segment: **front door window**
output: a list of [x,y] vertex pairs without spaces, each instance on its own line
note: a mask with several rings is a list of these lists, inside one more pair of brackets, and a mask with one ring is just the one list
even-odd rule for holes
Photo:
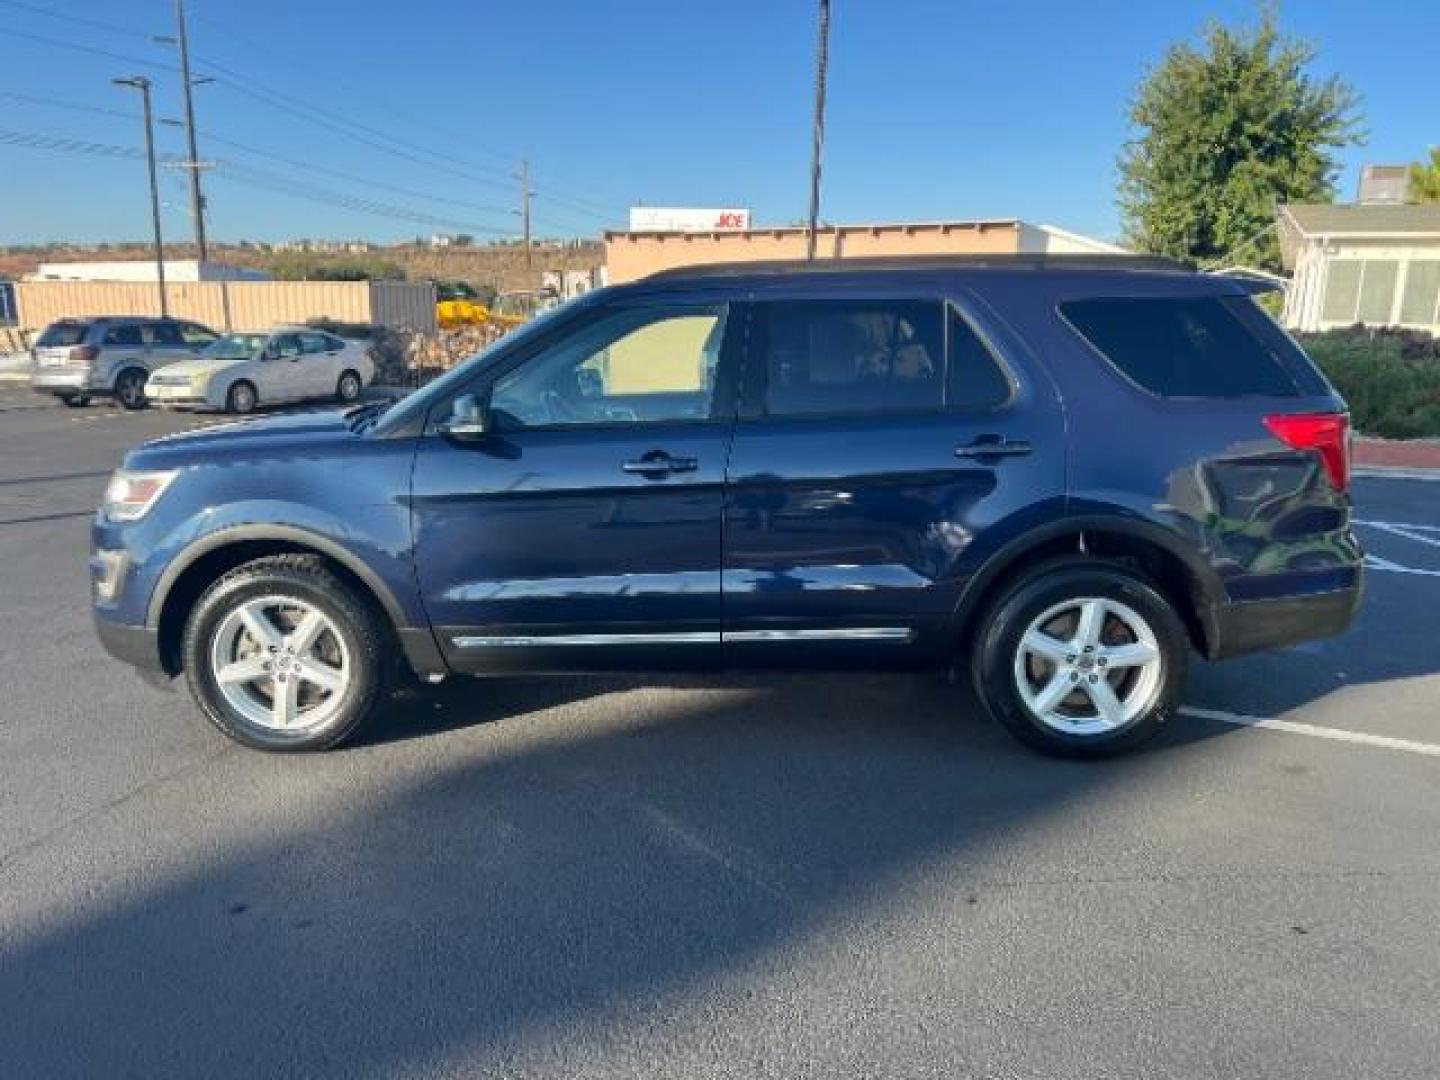
[[611,313],[537,355],[495,383],[490,404],[500,431],[572,425],[601,425],[710,419],[715,376],[726,319],[725,305],[698,305],[663,309],[622,309]]

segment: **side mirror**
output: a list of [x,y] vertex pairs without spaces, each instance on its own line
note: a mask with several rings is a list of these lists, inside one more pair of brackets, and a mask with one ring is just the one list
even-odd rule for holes
[[461,439],[477,439],[490,433],[492,426],[487,407],[476,394],[462,394],[452,402],[450,417],[441,424],[441,430],[451,437]]

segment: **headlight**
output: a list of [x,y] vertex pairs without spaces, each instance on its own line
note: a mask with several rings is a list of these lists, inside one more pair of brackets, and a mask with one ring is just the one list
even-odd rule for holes
[[178,473],[178,470],[137,472],[122,470],[115,473],[107,487],[102,501],[102,512],[110,520],[116,522],[128,522],[140,519],[151,509]]

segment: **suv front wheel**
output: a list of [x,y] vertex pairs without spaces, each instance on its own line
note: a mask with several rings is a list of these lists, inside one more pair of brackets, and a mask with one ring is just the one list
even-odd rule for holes
[[1042,567],[1016,581],[995,601],[982,625],[972,663],[976,690],[991,714],[1014,735],[1039,750],[1067,757],[1101,757],[1123,752],[1154,736],[1175,713],[1184,687],[1187,656],[1186,631],[1172,604],[1144,577],[1122,565],[1089,560],[1068,560]]
[[389,683],[383,617],[367,598],[328,569],[317,556],[283,555],[255,560],[227,573],[203,594],[188,619],[182,643],[183,661],[191,691],[209,720],[228,737],[255,749],[288,751],[330,748],[355,733],[382,699]]

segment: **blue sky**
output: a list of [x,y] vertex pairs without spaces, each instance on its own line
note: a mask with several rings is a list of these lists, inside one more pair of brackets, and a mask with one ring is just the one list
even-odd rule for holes
[[[629,204],[750,206],[760,223],[790,223],[805,215],[816,7],[812,0],[550,0],[546,3],[331,0],[189,0],[195,73],[221,76],[196,92],[199,127],[228,143],[201,137],[201,157],[220,166],[209,179],[211,235],[226,240],[306,236],[393,239],[461,228],[515,231],[516,185],[509,175],[523,155],[534,163],[538,234],[585,234],[620,223]],[[1126,135],[1126,101],[1146,69],[1176,40],[1196,37],[1207,18],[1254,19],[1254,2],[834,0],[823,217],[849,221],[1018,216],[1107,237],[1118,233],[1114,161]],[[170,0],[0,0],[0,131],[113,145],[139,145],[138,118],[54,107],[33,97],[104,110],[138,111],[138,95],[110,86],[110,76],[143,72],[155,78],[159,116],[180,115],[173,52],[148,36],[173,32]],[[1440,139],[1440,89],[1433,78],[1440,3],[1417,0],[1291,0],[1281,11],[1284,28],[1319,45],[1318,74],[1340,73],[1360,91],[1370,145],[1345,152],[1341,197],[1352,196],[1359,163],[1413,160]],[[139,238],[149,231],[143,163],[91,154],[61,154],[0,143],[0,243]],[[188,236],[183,179],[167,168],[162,190],[167,237]],[[181,153],[180,130],[161,127],[160,151]],[[387,211],[444,221],[400,219],[361,211],[378,203]],[[65,48],[36,37],[116,54],[114,58]]]

